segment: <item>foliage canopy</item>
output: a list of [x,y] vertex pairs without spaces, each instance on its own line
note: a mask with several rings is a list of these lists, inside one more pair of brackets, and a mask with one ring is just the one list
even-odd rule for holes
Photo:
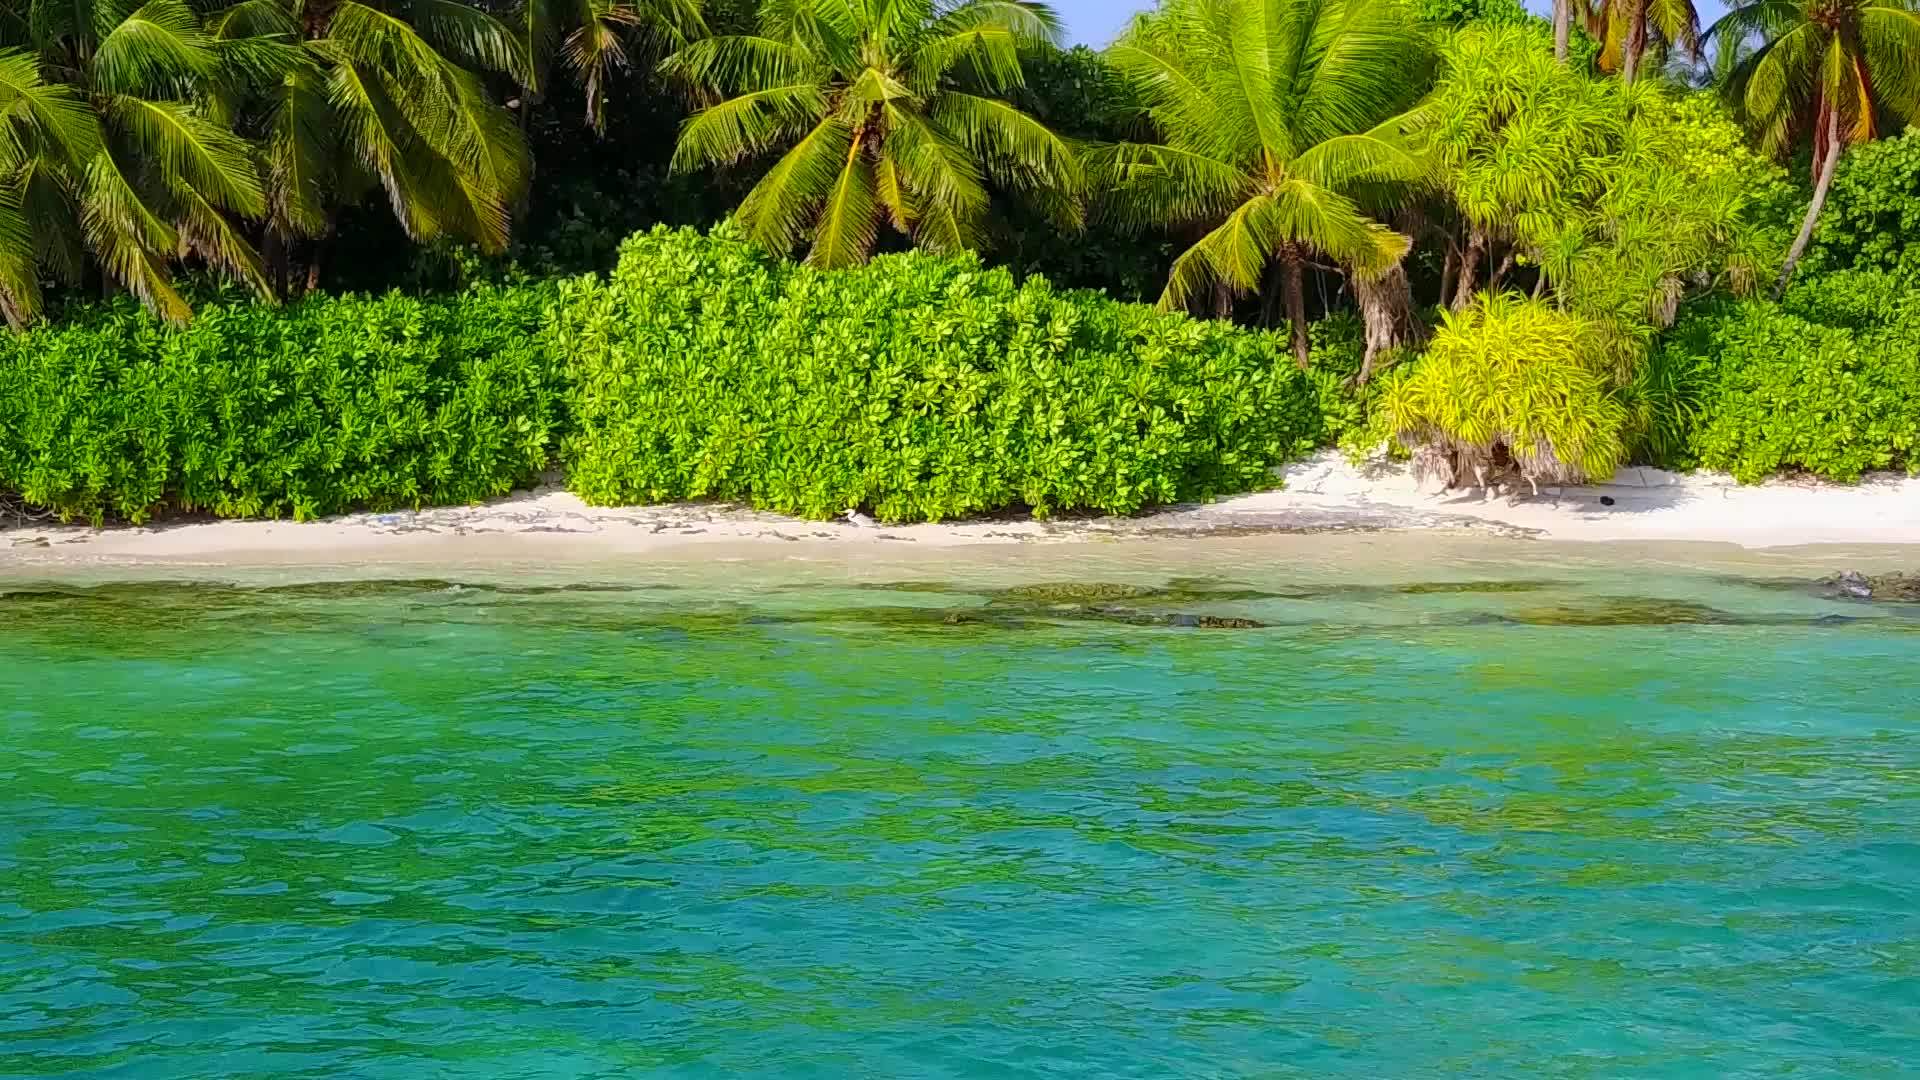
[[808,241],[808,262],[827,269],[855,265],[870,257],[884,223],[936,253],[978,247],[990,205],[990,181],[1045,199],[1064,225],[1078,221],[1081,178],[1078,158],[1067,142],[1005,99],[1023,82],[1022,51],[1052,43],[1060,33],[1058,20],[1045,5],[1024,0],[904,0],[878,5],[859,0],[771,0],[762,7],[758,34],[702,38],[667,58],[665,69],[699,91],[722,99],[692,116],[681,132],[674,159],[677,169],[731,165],[782,149],[735,214],[749,238],[782,255]]

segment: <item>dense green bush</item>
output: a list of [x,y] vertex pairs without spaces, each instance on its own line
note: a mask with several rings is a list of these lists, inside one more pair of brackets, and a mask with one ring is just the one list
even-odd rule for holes
[[109,514],[138,522],[161,509],[202,510],[223,516],[316,516],[351,509],[462,503],[502,494],[547,466],[561,415],[561,378],[537,341],[552,288],[528,286],[428,300],[400,296],[316,298],[284,308],[208,305],[186,329],[169,329],[128,303],[80,312],[73,323],[0,337],[0,492],[96,523]]
[[1867,143],[1848,152],[1839,163],[1806,266],[1809,271],[1849,269],[1890,271],[1912,284],[1920,283],[1920,130],[1910,130],[1897,137]]
[[823,272],[783,263],[725,235],[658,230],[629,240],[610,279],[583,278],[565,285],[553,346],[573,370],[573,432],[564,447],[572,488],[591,503],[610,504],[718,497],[818,519],[864,505],[885,521],[938,520],[1018,506],[1040,514],[1077,510],[1119,511],[1265,486],[1270,466],[1316,446],[1322,431],[1313,391],[1273,336],[1026,281],[964,257],[888,256],[855,271]]
[[1780,303],[1761,300],[1712,304],[1689,314],[1666,339],[1655,362],[1674,373],[1694,411],[1675,417],[1678,428],[1666,464],[1723,470],[1744,482],[1756,482],[1772,473],[1794,469],[1849,483],[1871,469],[1920,470],[1920,296],[1884,274],[1842,273],[1804,280]]

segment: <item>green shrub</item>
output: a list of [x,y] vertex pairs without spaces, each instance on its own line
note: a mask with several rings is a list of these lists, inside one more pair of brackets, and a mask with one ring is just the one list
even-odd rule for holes
[[351,509],[466,503],[498,495],[536,476],[549,462],[561,414],[559,375],[540,347],[539,332],[552,289],[532,286],[508,290],[481,289],[443,299],[322,297],[280,308],[208,305],[186,329],[166,328],[128,303],[83,311],[73,323],[0,337],[0,490],[69,518],[142,520],[164,508],[236,517],[283,516],[305,519]]
[[1266,486],[1271,466],[1315,446],[1322,433],[1313,391],[1274,336],[1191,319],[983,269],[971,257],[888,256],[855,270],[824,272],[779,262],[727,235],[660,230],[630,239],[612,276],[566,283],[552,347],[571,365],[573,433],[564,446],[572,488],[596,505],[718,498],[815,519],[865,505],[886,521],[938,520],[1023,506],[1037,515],[1080,510],[1127,513],[1147,506]]
[[1657,363],[1688,372],[1689,393],[1698,411],[1674,424],[1684,435],[1684,450],[1672,461],[1728,472],[1741,482],[1756,482],[1780,470],[1802,471],[1848,483],[1870,470],[1920,468],[1920,296],[1881,274],[1838,274],[1804,280],[1782,303],[1759,300],[1712,305],[1687,315],[1663,344]]
[[1851,150],[1839,162],[1815,240],[1804,268],[1807,273],[1844,269],[1875,270],[1895,274],[1910,285],[1920,284],[1920,129],[1911,129],[1896,137],[1869,142]]
[[1401,350],[1378,357],[1372,377],[1365,385],[1355,386],[1365,355],[1364,328],[1356,317],[1335,313],[1311,325],[1309,334],[1311,349],[1308,375],[1315,392],[1322,425],[1322,445],[1339,449],[1355,464],[1368,459],[1386,447],[1391,455],[1401,456],[1402,447],[1396,442],[1385,403],[1393,388],[1410,373],[1419,355],[1411,350]]
[[1504,294],[1485,296],[1458,313],[1449,312],[1424,357],[1387,391],[1386,408],[1392,426],[1406,445],[1417,448],[1416,460],[1424,473],[1437,473],[1448,484],[1466,483],[1511,464],[1528,481],[1574,482],[1609,477],[1624,460],[1628,414],[1611,376],[1616,360],[1614,345],[1600,327],[1541,302]]

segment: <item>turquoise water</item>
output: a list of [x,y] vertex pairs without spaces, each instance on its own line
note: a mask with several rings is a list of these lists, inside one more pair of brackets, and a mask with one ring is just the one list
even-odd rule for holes
[[1002,592],[930,582],[905,588],[494,590],[433,583],[257,589],[180,586],[14,592],[0,606],[0,1077],[679,1077],[1911,1076],[1920,1051],[1920,632],[1913,613],[1704,578],[1585,585],[1522,580],[1497,590],[1284,587],[1219,580],[1127,589]]

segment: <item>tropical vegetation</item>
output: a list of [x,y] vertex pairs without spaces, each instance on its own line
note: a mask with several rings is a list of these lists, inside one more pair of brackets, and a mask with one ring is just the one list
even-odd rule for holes
[[679,136],[674,162],[682,170],[729,164],[785,147],[734,213],[749,239],[783,255],[807,240],[809,263],[830,269],[855,265],[870,256],[883,223],[931,251],[962,251],[978,245],[989,206],[989,180],[1049,201],[1069,228],[1078,219],[1081,182],[1077,156],[1066,141],[1005,99],[1023,81],[1022,51],[1051,44],[1060,28],[1044,6],[1003,0],[889,0],[814,0],[802,4],[777,0],[764,4],[757,33],[711,37],[694,42],[667,58],[663,70],[719,100],[691,116]]
[[1234,295],[1257,292],[1270,273],[1278,273],[1297,361],[1305,367],[1309,352],[1304,274],[1308,259],[1326,258],[1367,282],[1396,270],[1411,241],[1370,215],[1366,203],[1381,187],[1409,184],[1423,176],[1425,163],[1403,139],[1398,115],[1414,102],[1430,65],[1430,49],[1410,7],[1395,0],[1335,0],[1309,5],[1250,0],[1169,0],[1141,19],[1109,50],[1114,66],[1130,79],[1159,139],[1149,143],[1121,143],[1097,152],[1098,174],[1117,218],[1136,227],[1190,228],[1202,235],[1171,263],[1161,305],[1181,309],[1213,297],[1224,315]]
[[1310,382],[1290,365],[1277,365],[1271,336],[1112,301],[1093,292],[1059,293],[1038,277],[1021,282],[968,256],[884,256],[857,270],[833,273],[783,264],[735,236],[660,231],[630,240],[610,277],[568,283],[550,348],[570,364],[574,428],[562,453],[574,489],[590,502],[609,504],[719,498],[806,517],[831,517],[848,507],[870,507],[882,521],[937,520],[1019,507],[1041,516],[1066,511],[1125,512],[1266,485],[1269,465],[1313,448],[1322,434]]
[[1689,0],[1561,0],[1541,19],[1511,0],[1159,0],[1104,49],[1063,48],[1060,19],[1036,0],[0,0],[0,311],[16,332],[0,341],[0,499],[97,520],[182,510],[291,515],[484,498],[558,464],[588,499],[731,498],[811,516],[859,505],[900,521],[1022,509],[1119,511],[1263,485],[1273,465],[1322,443],[1408,454],[1455,484],[1556,482],[1603,475],[1624,461],[1725,469],[1746,480],[1789,469],[1849,480],[1876,468],[1920,469],[1914,422],[1920,321],[1920,0],[1740,0],[1709,28]]
[[246,302],[205,304],[187,327],[165,331],[127,302],[87,309],[64,323],[0,337],[0,491],[73,519],[143,521],[155,512],[201,511],[222,516],[310,518],[356,508],[384,509],[482,500],[528,483],[546,467],[564,410],[562,377],[538,339],[552,287],[528,285],[509,289],[479,288],[450,297],[308,297],[277,310]]

